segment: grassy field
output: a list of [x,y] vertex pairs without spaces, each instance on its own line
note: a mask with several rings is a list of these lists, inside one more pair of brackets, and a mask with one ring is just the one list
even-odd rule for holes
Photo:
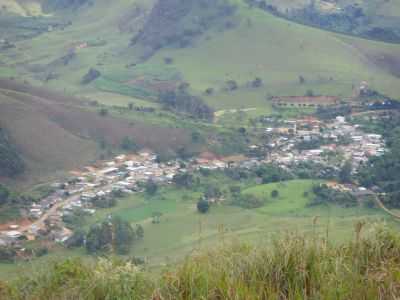
[[[399,80],[384,69],[370,62],[362,50],[353,47],[355,43],[363,42],[363,49],[372,51],[376,55],[395,52],[398,56],[400,52],[400,46],[373,42],[339,35],[285,21],[258,10],[241,6],[239,11],[243,21],[235,29],[224,32],[209,32],[203,39],[196,42],[193,46],[186,49],[173,49],[161,51],[152,61],[160,62],[163,57],[172,57],[178,69],[192,86],[198,90],[203,91],[210,86],[220,90],[226,80],[235,79],[241,87],[258,76],[266,83],[260,94],[283,95],[303,95],[307,89],[313,89],[316,93],[348,96],[352,94],[352,85],[357,85],[363,80],[368,81],[373,87],[395,96],[399,90],[392,85]],[[241,95],[232,94],[230,102],[221,101],[228,107],[240,105],[250,107]],[[300,74],[307,79],[306,84],[301,85],[297,82]],[[245,20],[251,20],[250,24]]]
[[[297,180],[276,184],[261,185],[245,189],[243,193],[250,193],[267,198],[266,205],[258,209],[248,210],[224,204],[212,206],[210,213],[201,216],[198,212],[195,205],[200,193],[178,190],[171,188],[163,189],[161,193],[153,199],[146,199],[139,195],[135,195],[120,202],[117,208],[101,212],[91,221],[98,220],[111,213],[135,224],[140,223],[145,227],[145,236],[144,240],[135,245],[132,254],[148,257],[153,264],[181,258],[198,247],[212,247],[221,242],[221,239],[248,241],[254,243],[267,243],[271,237],[277,234],[287,232],[312,233],[314,229],[313,224],[313,218],[319,217],[316,227],[317,233],[324,234],[329,231],[330,238],[334,241],[343,241],[352,237],[354,222],[365,219],[373,222],[386,217],[380,211],[358,207],[352,208],[343,208],[336,206],[324,206],[311,207],[307,206],[312,197],[311,186],[317,182],[306,180]],[[154,211],[163,213],[160,224],[153,224],[151,221]],[[271,199],[270,192],[275,189],[281,194],[277,199]]]
[[[223,203],[212,206],[208,214],[202,215],[197,212],[196,203],[201,195],[200,191],[194,191],[178,189],[174,187],[163,187],[154,197],[148,197],[143,194],[136,194],[120,200],[115,208],[107,209],[101,209],[93,216],[87,219],[85,228],[89,229],[90,225],[103,220],[109,215],[117,216],[133,224],[141,224],[145,230],[145,238],[134,245],[130,254],[147,258],[151,266],[157,267],[164,263],[178,261],[195,250],[213,248],[224,243],[235,241],[249,242],[258,245],[268,245],[271,238],[291,232],[296,232],[300,234],[316,234],[322,237],[328,236],[329,240],[335,242],[343,242],[353,237],[355,223],[363,220],[367,221],[367,227],[377,222],[384,220],[394,226],[398,226],[388,217],[378,210],[359,207],[347,208],[336,206],[325,206],[307,207],[313,196],[311,187],[319,181],[303,180],[295,180],[276,184],[256,185],[251,182],[242,182],[243,193],[252,194],[265,198],[266,202],[263,207],[256,209],[244,209]],[[31,263],[21,263],[17,265],[0,265],[0,277],[4,278],[8,273],[36,266],[38,262],[55,259],[61,255],[69,255],[90,258],[83,250],[65,251],[58,250],[50,256],[36,260]],[[207,179],[207,183],[218,182],[223,191],[234,182],[224,177],[212,177]],[[162,213],[161,222],[157,224],[152,223],[153,213]],[[272,190],[279,190],[279,197],[275,199],[270,196]]]

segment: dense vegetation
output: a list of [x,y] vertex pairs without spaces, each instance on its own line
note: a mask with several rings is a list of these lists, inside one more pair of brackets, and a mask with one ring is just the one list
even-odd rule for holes
[[348,192],[341,192],[331,189],[328,186],[321,184],[313,186],[313,192],[316,196],[310,204],[311,205],[329,204],[328,203],[341,205],[347,207],[353,206],[357,205],[357,199]]
[[192,116],[200,119],[211,120],[213,119],[213,109],[206,104],[201,98],[194,96],[190,95],[187,91],[183,90],[176,91],[171,91],[160,94],[159,100],[166,108],[172,110],[176,112],[182,112],[190,114]]
[[9,137],[5,130],[0,127],[0,176],[7,176],[12,177],[18,175],[23,172],[25,167],[24,163],[15,147],[11,142]]
[[[361,183],[367,187],[377,187],[386,194],[383,199],[386,204],[392,207],[399,208],[400,206],[400,183],[398,175],[400,172],[400,122],[396,113],[391,113],[384,120],[376,122],[374,129],[385,136],[389,150],[389,151],[382,156],[378,157],[372,157],[369,161],[360,171],[358,177]],[[374,125],[374,122],[369,122],[368,126]]]
[[[234,14],[236,7],[226,0],[194,0],[166,0],[162,1],[158,1],[152,10],[147,22],[141,31],[131,39],[132,46],[138,44],[144,48],[143,58],[147,58],[154,54],[155,51],[168,46],[172,46],[184,48],[188,46],[193,42],[194,38],[206,32],[209,28],[217,23],[224,24],[221,20]],[[226,28],[230,26],[225,23]]]
[[22,276],[19,280],[0,284],[0,297],[7,299],[141,299],[172,299],[176,300],[201,299],[360,299],[395,299],[399,297],[400,288],[398,278],[400,262],[400,236],[381,228],[375,228],[374,234],[366,238],[362,237],[363,223],[358,223],[355,227],[356,235],[354,241],[338,246],[316,236],[310,239],[292,235],[275,239],[269,248],[256,248],[242,244],[234,244],[189,257],[181,264],[176,267],[169,266],[157,280],[145,270],[132,264],[132,260],[100,259],[97,263],[87,264],[79,260],[71,259],[48,266],[43,273]]
[[367,7],[360,6],[357,2],[345,4],[335,11],[328,11],[324,10],[318,5],[316,1],[311,1],[306,4],[300,3],[299,7],[295,7],[284,11],[271,4],[267,4],[267,0],[245,0],[250,6],[254,6],[278,16],[286,18],[304,24],[321,28],[327,30],[348,34],[361,36],[366,38],[389,42],[398,43],[400,40],[400,33],[395,23],[384,23],[374,22],[374,16],[372,16]]
[[117,218],[112,218],[104,221],[91,227],[86,237],[86,248],[89,253],[110,252],[114,252],[120,254],[124,254],[128,253],[130,248],[135,240],[143,238],[143,228],[138,225],[136,230],[127,222]]

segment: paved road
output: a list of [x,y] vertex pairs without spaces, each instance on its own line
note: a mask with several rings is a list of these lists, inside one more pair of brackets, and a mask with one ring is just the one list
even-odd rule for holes
[[[54,205],[48,210],[37,220],[31,224],[26,226],[20,227],[19,231],[23,232],[27,232],[32,226],[36,227],[37,231],[38,229],[42,229],[46,228],[45,221],[49,216],[54,215],[57,211],[57,210],[66,205],[70,204],[75,201],[79,200],[82,193],[78,194],[74,195],[67,198],[62,201],[57,203]],[[113,183],[111,183],[111,184],[97,188],[98,189],[88,190],[83,191],[86,192],[91,192],[96,193],[100,191],[101,190],[108,190],[112,188]]]
[[50,216],[56,213],[58,209],[64,206],[69,204],[74,201],[79,200],[80,196],[81,195],[74,195],[54,205],[48,210],[37,220],[31,224],[26,226],[20,227],[19,231],[24,232],[29,231],[29,229],[33,226],[37,228],[38,229],[43,229],[46,227],[44,221]]

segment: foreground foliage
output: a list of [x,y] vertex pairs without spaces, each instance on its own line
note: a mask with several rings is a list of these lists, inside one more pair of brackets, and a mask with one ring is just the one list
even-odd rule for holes
[[381,228],[376,228],[369,238],[360,238],[363,223],[356,225],[355,240],[341,246],[332,245],[324,239],[316,238],[307,239],[302,237],[289,235],[273,241],[271,247],[257,248],[242,244],[225,245],[219,249],[189,257],[177,268],[168,267],[161,277],[156,280],[146,271],[140,269],[128,261],[99,259],[96,264],[84,264],[79,260],[69,260],[52,265],[42,274],[24,278],[13,282],[0,284],[0,298],[5,299],[398,299],[400,295],[400,236]]

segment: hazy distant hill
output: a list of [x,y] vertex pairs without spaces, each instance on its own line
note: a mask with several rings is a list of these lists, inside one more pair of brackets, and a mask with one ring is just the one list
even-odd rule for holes
[[400,42],[400,2],[396,1],[376,0],[295,0],[290,1],[264,0],[245,0],[250,4],[260,8],[296,21],[302,23],[330,30],[362,36],[368,38],[392,42]]

